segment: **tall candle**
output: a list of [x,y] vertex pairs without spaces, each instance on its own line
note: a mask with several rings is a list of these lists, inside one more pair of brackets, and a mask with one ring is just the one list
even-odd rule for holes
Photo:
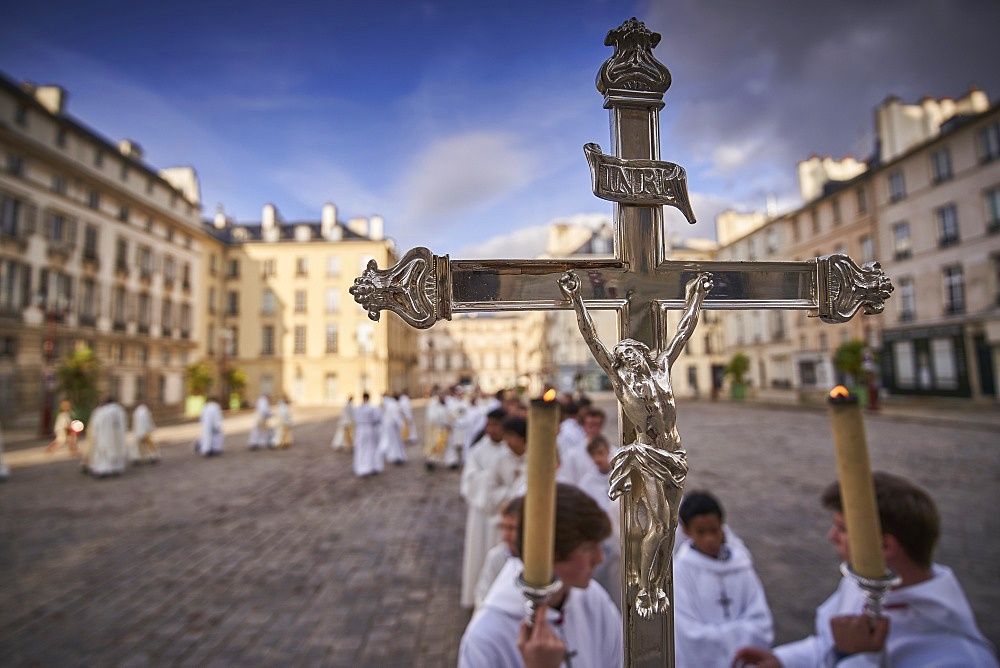
[[523,578],[526,584],[536,587],[544,587],[552,582],[552,572],[554,548],[555,496],[556,487],[555,476],[558,461],[556,445],[559,417],[559,408],[556,402],[554,390],[549,390],[543,399],[532,400],[528,420],[527,443],[527,488],[523,512],[523,553],[524,571]]
[[836,454],[843,513],[847,531],[851,567],[855,574],[865,578],[878,579],[887,576],[882,548],[882,536],[867,446],[859,401],[841,385],[830,392],[829,408]]

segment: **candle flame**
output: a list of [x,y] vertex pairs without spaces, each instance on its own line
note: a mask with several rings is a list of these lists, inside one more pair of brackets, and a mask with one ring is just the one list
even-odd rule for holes
[[550,389],[544,393],[542,398],[546,402],[551,402],[555,400],[556,396],[556,389]]
[[829,394],[830,398],[836,399],[837,398],[846,398],[850,396],[850,392],[846,387],[842,385],[838,385],[831,390]]

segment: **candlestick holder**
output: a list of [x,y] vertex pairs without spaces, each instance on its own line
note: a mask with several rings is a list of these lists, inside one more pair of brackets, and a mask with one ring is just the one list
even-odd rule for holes
[[865,600],[864,612],[873,621],[881,616],[882,601],[888,590],[901,583],[901,577],[888,568],[883,578],[868,578],[855,573],[847,562],[842,562],[840,566],[841,573],[846,577],[853,579],[864,592]]
[[528,584],[524,579],[523,570],[517,580],[517,584],[525,597],[526,601],[525,605],[526,619],[529,627],[533,625],[535,614],[540,604],[547,602],[549,598],[561,590],[563,582],[554,576],[552,582],[546,586],[538,587]]

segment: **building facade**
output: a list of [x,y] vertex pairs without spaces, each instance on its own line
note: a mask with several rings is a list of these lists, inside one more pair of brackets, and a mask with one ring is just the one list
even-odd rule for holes
[[59,361],[78,348],[89,347],[101,364],[98,392],[130,405],[145,402],[158,414],[180,412],[184,399],[184,368],[197,354],[201,307],[198,297],[203,246],[209,239],[201,229],[198,181],[192,168],[156,170],[145,164],[140,146],[129,140],[113,143],[66,113],[66,92],[57,87],[17,83],[0,74],[0,263],[0,417],[6,426],[38,423],[40,432],[50,431],[56,387],[55,370]]
[[217,241],[217,260],[208,259],[205,340],[214,344],[205,350],[223,394],[227,394],[225,370],[236,367],[246,375],[246,387],[240,399],[252,402],[258,395],[285,396],[298,405],[339,405],[366,392],[378,397],[384,392],[396,393],[418,385],[417,333],[393,313],[384,311],[379,322],[373,322],[347,291],[372,259],[383,269],[397,262],[394,244],[383,236],[383,220],[377,216],[339,222],[334,204],[325,204],[319,221],[284,222],[273,204],[264,205],[260,223],[235,224],[220,212],[205,228]]
[[780,216],[746,216],[736,225],[731,216],[720,219],[720,260],[804,260],[833,253],[846,253],[860,263],[878,260],[896,288],[883,313],[876,317],[857,316],[846,324],[828,325],[802,312],[744,312],[725,315],[727,353],[744,352],[751,358],[751,379],[758,395],[791,400],[817,399],[843,378],[833,367],[833,354],[843,342],[862,341],[878,367],[870,367],[889,394],[961,397],[996,401],[1000,335],[1000,113],[1000,107],[990,107],[983,92],[974,90],[960,100],[925,100],[917,105],[906,105],[891,97],[876,110],[877,151],[862,170],[851,157],[841,161],[813,157],[798,166],[805,205]]

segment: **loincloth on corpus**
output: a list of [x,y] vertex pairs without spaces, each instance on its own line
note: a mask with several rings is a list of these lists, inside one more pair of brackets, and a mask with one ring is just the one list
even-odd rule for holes
[[612,460],[612,468],[610,479],[609,498],[614,499],[631,490],[633,473],[654,478],[678,488],[683,486],[688,470],[685,451],[681,449],[674,451],[665,451],[642,443],[633,443],[620,450]]

